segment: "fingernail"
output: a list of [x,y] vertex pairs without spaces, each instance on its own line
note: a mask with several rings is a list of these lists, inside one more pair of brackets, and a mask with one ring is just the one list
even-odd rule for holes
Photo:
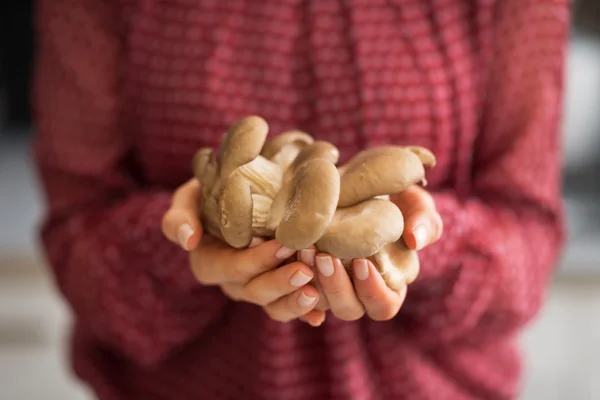
[[332,258],[328,256],[323,256],[321,257],[317,257],[316,260],[317,266],[322,274],[327,277],[333,275],[334,271],[334,267]]
[[260,238],[256,237],[254,237],[251,242],[249,246],[249,248],[255,247],[265,242],[264,241],[264,240]]
[[302,249],[300,252],[300,261],[308,266],[313,267],[314,265],[315,253],[317,252],[313,249]]
[[416,246],[416,250],[420,250],[421,249],[427,244],[428,236],[428,229],[421,225],[416,227],[413,231],[413,233],[415,237]]
[[356,278],[362,281],[366,280],[369,276],[369,269],[367,261],[363,259],[358,259],[353,262],[353,268]]
[[292,276],[290,280],[290,284],[295,287],[300,287],[306,285],[312,278],[312,276],[307,275],[301,271],[298,271]]
[[190,238],[194,233],[194,231],[192,227],[188,224],[183,224],[179,227],[178,232],[178,240],[181,246],[186,250],[188,250],[188,242]]
[[296,251],[288,248],[284,246],[283,246],[275,252],[275,257],[281,260],[283,260],[290,257],[296,253]]
[[300,307],[305,308],[310,306],[316,301],[316,297],[312,297],[308,296],[302,292],[301,292],[297,300]]

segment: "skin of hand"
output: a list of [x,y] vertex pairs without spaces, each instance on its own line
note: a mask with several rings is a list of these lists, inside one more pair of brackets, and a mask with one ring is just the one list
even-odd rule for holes
[[319,291],[310,283],[314,276],[314,272],[310,267],[299,261],[284,262],[296,253],[273,240],[264,242],[255,240],[249,248],[240,250],[235,249],[223,242],[204,233],[198,217],[201,198],[201,185],[197,180],[191,179],[176,190],[172,198],[171,206],[162,219],[162,231],[167,238],[189,252],[190,265],[195,276],[201,284],[219,286],[226,295],[233,300],[249,302],[261,306],[272,319],[283,322],[303,317],[303,321],[315,326],[322,322],[320,316],[324,311],[312,312],[319,300]]
[[[324,253],[318,253],[314,247],[298,251],[298,259],[313,268],[317,276],[313,283],[319,292],[320,299],[314,311],[299,318],[314,325],[315,319],[322,323],[326,315],[319,312],[329,311],[339,319],[350,321],[359,319],[366,314],[372,319],[379,321],[389,320],[396,316],[404,301],[407,291],[406,285],[396,292],[388,288],[372,263],[365,259],[353,259],[354,276],[350,278],[339,259]],[[419,250],[439,240],[443,231],[443,223],[431,195],[422,187],[414,185],[405,191],[391,196],[391,200],[398,206],[405,218],[405,226],[402,238],[410,249]],[[309,322],[307,315],[311,317]]]

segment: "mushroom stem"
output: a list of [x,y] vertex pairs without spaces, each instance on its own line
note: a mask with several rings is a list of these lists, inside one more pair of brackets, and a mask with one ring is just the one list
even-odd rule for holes
[[287,170],[297,156],[300,150],[296,145],[292,144],[286,145],[270,160],[280,166],[283,171]]
[[250,185],[253,194],[258,194],[266,196],[273,199],[281,187],[283,174],[281,168],[276,164],[259,155],[253,160],[239,167],[232,172],[232,175],[242,175]]
[[252,194],[253,205],[252,216],[252,228],[254,236],[267,237],[272,237],[275,231],[267,227],[267,222],[269,213],[273,200],[265,195],[257,194]]
[[293,161],[300,150],[307,145],[312,144],[314,141],[313,137],[304,131],[296,130],[291,130],[282,133],[267,141],[262,148],[260,155],[270,160],[278,163],[282,162],[281,166],[283,167],[285,163]]

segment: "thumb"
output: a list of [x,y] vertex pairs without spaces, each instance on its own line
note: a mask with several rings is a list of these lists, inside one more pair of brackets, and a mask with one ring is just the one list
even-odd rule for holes
[[410,249],[419,250],[428,245],[438,240],[442,233],[443,227],[443,222],[437,210],[432,196],[424,189],[416,185],[413,185],[403,192],[395,195],[391,198],[403,213],[405,220],[403,238],[406,244]]
[[197,247],[203,234],[202,226],[198,216],[200,212],[199,207],[202,195],[201,190],[201,186],[198,180],[192,178],[176,190],[173,196],[171,206],[162,219],[162,232],[169,240],[179,245],[185,250],[191,250]]

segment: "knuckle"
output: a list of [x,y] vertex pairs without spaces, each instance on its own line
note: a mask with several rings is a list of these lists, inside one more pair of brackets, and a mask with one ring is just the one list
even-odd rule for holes
[[335,284],[331,284],[333,285],[329,285],[326,287],[322,287],[323,292],[329,295],[338,296],[345,294],[347,292],[347,288],[343,285]]
[[269,305],[268,299],[263,295],[261,290],[257,289],[256,285],[246,285],[244,288],[244,297],[250,302],[258,305],[263,307]]
[[368,288],[366,288],[361,292],[359,292],[360,298],[364,302],[372,302],[376,301],[378,297],[376,293],[372,289]]
[[232,263],[229,269],[228,277],[233,281],[236,282],[245,282],[247,279],[247,269],[243,263],[239,263],[235,262],[237,263]]

